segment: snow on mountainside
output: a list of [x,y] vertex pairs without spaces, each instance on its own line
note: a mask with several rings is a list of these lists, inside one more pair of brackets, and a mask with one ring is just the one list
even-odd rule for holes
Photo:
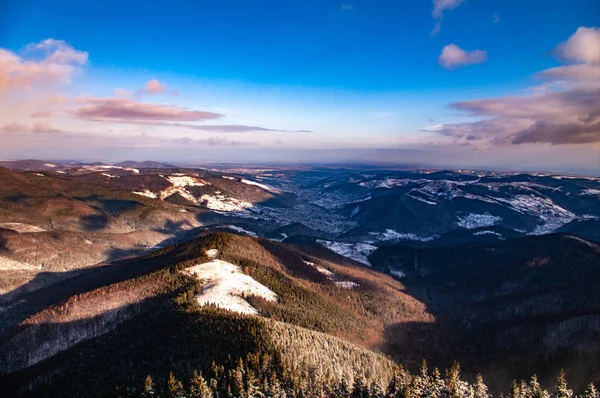
[[250,180],[244,179],[242,179],[241,182],[248,185],[253,185],[259,187],[268,191],[276,191],[275,189],[267,185],[256,182]]
[[322,240],[317,240],[317,244],[318,243],[335,252],[341,255],[362,263],[369,266],[371,265],[367,258],[369,254],[370,254],[377,249],[377,247],[367,243],[347,243],[330,241]]
[[[253,296],[257,296],[274,303],[278,302],[278,296],[268,288],[242,272],[238,266],[218,259],[213,259],[212,261],[190,267],[182,271],[184,274],[195,277],[204,282],[203,292],[195,297],[197,301],[200,305],[205,305],[212,304],[224,309],[242,314],[257,315],[258,311],[244,299],[244,297]],[[217,253],[208,251],[207,255],[212,258],[216,257]]]
[[501,217],[494,216],[488,213],[484,214],[479,214],[471,213],[462,217],[458,216],[458,226],[468,229],[473,229],[483,227],[492,226],[501,221]]

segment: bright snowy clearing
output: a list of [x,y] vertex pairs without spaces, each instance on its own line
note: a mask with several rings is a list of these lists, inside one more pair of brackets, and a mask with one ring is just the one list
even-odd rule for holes
[[475,228],[492,226],[502,220],[502,217],[494,216],[488,213],[482,214],[471,213],[465,216],[458,217],[458,226],[468,229],[475,229]]
[[245,179],[242,179],[241,182],[248,185],[253,185],[269,191],[276,191],[275,189],[271,187],[264,184]]
[[436,236],[429,237],[423,236],[419,236],[413,233],[402,233],[398,232],[393,229],[386,229],[386,232],[370,232],[370,235],[374,236],[376,240],[381,241],[398,241],[402,240],[421,241],[425,242],[433,240]]
[[[190,276],[195,276],[199,279],[204,281],[203,293],[196,296],[197,302],[201,305],[213,304],[221,308],[231,311],[243,314],[257,315],[258,311],[247,302],[243,297],[246,296],[257,296],[269,301],[276,303],[278,299],[277,295],[267,287],[259,283],[251,277],[242,273],[239,267],[233,264],[217,259],[213,259],[212,261],[185,269],[182,272]],[[215,256],[217,253],[210,253]]]
[[322,240],[317,240],[317,244],[318,243],[335,252],[336,253],[362,263],[366,265],[371,266],[371,265],[367,258],[371,253],[377,249],[377,247],[370,244],[364,243],[346,243]]

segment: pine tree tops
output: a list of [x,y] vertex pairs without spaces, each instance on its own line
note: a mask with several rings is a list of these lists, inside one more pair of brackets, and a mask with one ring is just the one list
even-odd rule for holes
[[[246,358],[230,362],[227,367],[214,365],[206,370],[207,378],[201,372],[195,371],[187,383],[183,383],[171,372],[166,379],[160,379],[157,389],[151,376],[147,376],[141,388],[128,388],[124,391],[126,397],[159,398],[492,398],[482,376],[479,373],[471,383],[460,379],[460,365],[456,363],[446,371],[446,377],[442,376],[437,368],[430,371],[424,360],[417,373],[412,375],[400,367],[395,367],[393,375],[382,385],[379,378],[366,378],[361,372],[349,377],[320,369],[309,369],[300,367],[288,368],[277,357],[266,354],[249,354]],[[576,398],[572,390],[568,388],[565,372],[560,372],[554,393],[550,394],[541,385],[535,374],[529,381],[513,382],[506,398]],[[578,398],[600,398],[594,385],[590,384]],[[350,387],[348,380],[353,380]]]
[[142,394],[141,393],[142,398],[147,398],[154,397],[156,394],[153,381],[151,377],[148,375],[145,380],[143,389]]
[[482,375],[481,374],[477,374],[476,378],[476,382],[474,386],[474,398],[489,398],[487,386],[484,384]]
[[554,392],[551,398],[573,398],[573,391],[568,388],[565,374],[564,369],[561,369],[559,376],[557,380],[557,384]]
[[600,398],[600,395],[594,385],[595,384],[590,383],[587,387],[583,395],[583,398]]
[[212,392],[202,374],[195,371],[190,381],[190,385],[189,394],[186,396],[189,398],[210,398],[213,396]]
[[168,395],[169,398],[185,398],[185,391],[183,387],[183,384],[174,376],[172,372],[171,372],[169,376],[167,387],[167,391]]

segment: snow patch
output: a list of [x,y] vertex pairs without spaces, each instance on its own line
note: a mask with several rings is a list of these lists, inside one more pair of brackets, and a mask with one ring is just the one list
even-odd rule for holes
[[92,171],[101,171],[113,169],[128,171],[132,172],[136,174],[139,174],[139,169],[118,166],[104,165],[95,165],[91,166],[83,166],[83,170],[84,169]]
[[201,187],[211,184],[199,178],[194,177],[180,174],[181,173],[177,173],[172,175],[164,177],[166,179],[175,187],[183,188],[187,186],[197,186]]
[[233,225],[226,225],[222,227],[224,227],[230,229],[239,233],[243,233],[249,236],[256,237],[257,237],[257,234],[251,231],[249,231],[241,227]]
[[223,179],[234,180],[237,178],[230,176],[222,176]]
[[596,189],[584,189],[586,190],[582,190],[580,193],[581,196],[600,196],[600,190]]
[[16,232],[23,233],[34,233],[45,232],[46,230],[40,227],[22,223],[10,222],[8,223],[0,223],[0,228],[12,230]]
[[245,179],[242,179],[241,182],[248,185],[251,185],[259,187],[268,191],[276,192],[277,190],[267,185],[263,184],[253,181]]
[[257,315],[258,311],[247,302],[243,297],[250,296],[257,296],[274,303],[278,302],[278,296],[267,287],[261,284],[248,275],[242,273],[239,267],[233,264],[220,260],[215,259],[209,262],[191,267],[182,271],[185,275],[194,276],[201,280],[205,281],[203,288],[203,293],[196,296],[197,302],[201,305],[213,304],[224,309],[242,314]]
[[377,249],[377,247],[370,244],[364,243],[347,243],[331,241],[321,240],[317,240],[317,244],[318,243],[335,252],[336,253],[362,263],[366,265],[371,266],[371,265],[367,258],[371,253]]
[[333,283],[335,284],[335,285],[342,288],[348,289],[352,289],[356,287],[357,287],[361,286],[357,283],[349,281],[338,281]]
[[143,191],[132,191],[132,193],[137,195],[144,196],[150,198],[156,199],[157,197],[157,195],[149,190],[147,189]]
[[394,276],[399,279],[405,278],[406,276],[405,272],[403,270],[397,269],[390,269],[390,274]]
[[200,202],[204,204],[208,209],[225,212],[239,212],[243,211],[254,206],[251,203],[239,200],[234,198],[226,197],[222,194],[215,194],[214,196],[206,194],[200,198]]
[[421,241],[425,242],[430,241],[436,238],[437,236],[426,237],[424,236],[419,236],[413,233],[401,233],[396,231],[392,229],[386,229],[386,232],[371,232],[368,234],[375,236],[377,240],[382,241],[395,241],[404,240]]
[[474,236],[493,235],[500,237],[502,240],[502,236],[500,233],[488,230],[482,230],[484,231],[480,231],[473,233]]
[[55,164],[49,163],[45,163],[44,166],[52,168],[55,168],[56,166]]
[[358,184],[363,187],[371,189],[381,188],[390,189],[401,186],[405,185],[411,181],[407,179],[400,179],[388,178],[383,180],[377,180],[365,181]]
[[470,213],[465,216],[458,216],[458,226],[463,228],[470,229],[492,226],[498,223],[503,218],[496,216],[494,216],[488,213],[480,214]]
[[206,256],[210,259],[214,259],[218,256],[219,252],[217,249],[210,249],[205,252]]

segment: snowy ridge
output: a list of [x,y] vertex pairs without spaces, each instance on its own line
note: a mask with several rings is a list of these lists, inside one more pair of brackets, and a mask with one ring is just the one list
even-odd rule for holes
[[501,234],[500,233],[488,230],[484,230],[482,231],[474,232],[473,234],[474,236],[493,235],[500,237],[500,239],[503,239]]
[[268,191],[277,192],[275,189],[267,185],[253,181],[245,179],[242,179],[241,182],[245,184],[250,185],[256,186]]
[[369,234],[375,237],[379,241],[398,241],[403,240],[420,241],[425,242],[430,241],[436,238],[437,236],[426,237],[424,236],[419,236],[413,233],[401,233],[396,231],[392,229],[386,229],[385,232],[370,232]]
[[362,263],[366,265],[371,266],[371,265],[367,258],[371,253],[377,249],[377,247],[367,243],[347,243],[331,241],[321,240],[317,240],[317,244],[318,243],[335,252],[336,253]]
[[[218,259],[214,259],[206,263],[193,266],[182,271],[186,275],[193,276],[205,282],[202,293],[196,296],[197,302],[201,305],[205,305],[212,304],[224,309],[234,312],[251,315],[258,315],[258,311],[245,300],[244,297],[251,296],[257,296],[274,303],[278,302],[278,296],[272,291],[249,276],[242,273],[239,267],[233,264]],[[212,252],[208,257],[216,257],[217,253]]]
[[140,173],[139,169],[126,167],[117,166],[105,165],[96,165],[90,166],[91,165],[86,165],[82,168],[91,171],[97,171],[95,172],[109,170],[113,169],[133,172],[134,174],[138,174]]
[[245,234],[249,236],[255,237],[259,236],[257,234],[251,231],[245,229],[241,227],[233,225],[225,225],[222,227],[230,229],[239,233],[241,233]]

